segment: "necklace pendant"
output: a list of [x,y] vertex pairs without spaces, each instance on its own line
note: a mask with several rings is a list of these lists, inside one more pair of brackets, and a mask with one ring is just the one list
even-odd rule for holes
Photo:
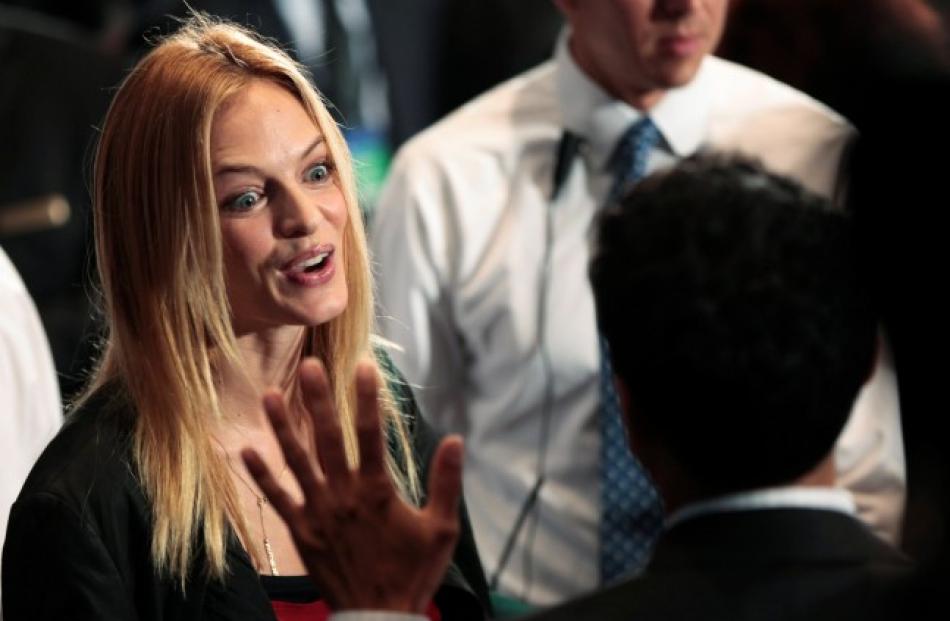
[[267,537],[265,537],[263,542],[264,544],[265,551],[270,568],[272,576],[278,576],[280,575],[278,571],[275,556],[273,552],[272,547]]

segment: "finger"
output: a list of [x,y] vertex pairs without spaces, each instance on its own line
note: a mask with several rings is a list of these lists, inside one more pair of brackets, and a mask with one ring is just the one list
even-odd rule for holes
[[385,461],[379,411],[378,386],[378,377],[375,366],[371,363],[361,362],[358,366],[356,372],[357,404],[356,429],[359,443],[360,471],[364,476],[373,477],[382,476],[388,480],[385,468]]
[[273,506],[282,519],[293,529],[300,515],[300,507],[295,503],[287,492],[282,488],[258,453],[253,448],[247,448],[241,451],[241,457],[247,469],[267,499]]
[[331,488],[338,489],[348,484],[351,474],[346,458],[342,431],[331,391],[324,367],[320,361],[310,357],[302,362],[300,368],[300,380],[305,402],[310,413],[313,423],[315,449],[324,474]]
[[428,480],[428,502],[426,509],[432,516],[448,524],[452,524],[457,528],[459,517],[459,506],[462,483],[462,467],[464,446],[462,438],[457,435],[451,435],[442,440],[438,447],[434,456]]
[[287,464],[300,486],[307,503],[311,504],[322,500],[322,489],[323,483],[321,474],[316,471],[288,421],[285,402],[281,394],[275,391],[266,393],[263,400],[264,408],[279,444],[285,460]]

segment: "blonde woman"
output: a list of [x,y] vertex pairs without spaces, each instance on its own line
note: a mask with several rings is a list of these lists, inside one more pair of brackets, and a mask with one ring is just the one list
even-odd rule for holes
[[[446,438],[437,449],[408,392],[384,357],[371,346],[372,286],[349,156],[341,134],[314,89],[287,55],[243,29],[197,16],[160,44],[133,69],[117,92],[103,126],[95,164],[94,201],[97,257],[109,331],[100,366],[65,427],[39,460],[13,508],[2,564],[4,619],[319,619],[344,610],[393,610],[445,619],[482,617],[484,582],[466,522],[458,528],[461,440]],[[419,483],[431,463],[427,503]]]

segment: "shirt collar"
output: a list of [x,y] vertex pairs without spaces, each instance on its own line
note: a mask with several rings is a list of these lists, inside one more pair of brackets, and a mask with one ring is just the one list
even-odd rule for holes
[[733,511],[792,508],[817,509],[835,511],[853,516],[856,512],[855,504],[849,492],[843,489],[827,487],[787,486],[748,491],[717,497],[686,505],[671,514],[665,521],[665,528],[669,529],[681,522],[703,515]]
[[[644,116],[643,112],[611,97],[576,64],[568,47],[570,29],[564,29],[558,39],[554,53],[558,96],[564,128],[584,138],[590,146],[594,165],[598,168],[604,167],[617,142],[626,129]],[[696,152],[704,141],[708,118],[715,92],[708,58],[703,62],[695,78],[687,85],[668,91],[649,114],[660,131],[666,148],[678,157],[686,157]]]

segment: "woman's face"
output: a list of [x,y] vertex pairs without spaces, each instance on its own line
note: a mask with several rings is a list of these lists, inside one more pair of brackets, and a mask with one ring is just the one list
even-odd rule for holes
[[220,213],[226,281],[236,335],[286,325],[318,325],[337,317],[346,307],[348,295],[344,269],[343,234],[347,221],[347,207],[325,139],[298,100],[285,89],[267,80],[257,80],[226,102],[214,117],[211,136],[211,159],[215,194]]

